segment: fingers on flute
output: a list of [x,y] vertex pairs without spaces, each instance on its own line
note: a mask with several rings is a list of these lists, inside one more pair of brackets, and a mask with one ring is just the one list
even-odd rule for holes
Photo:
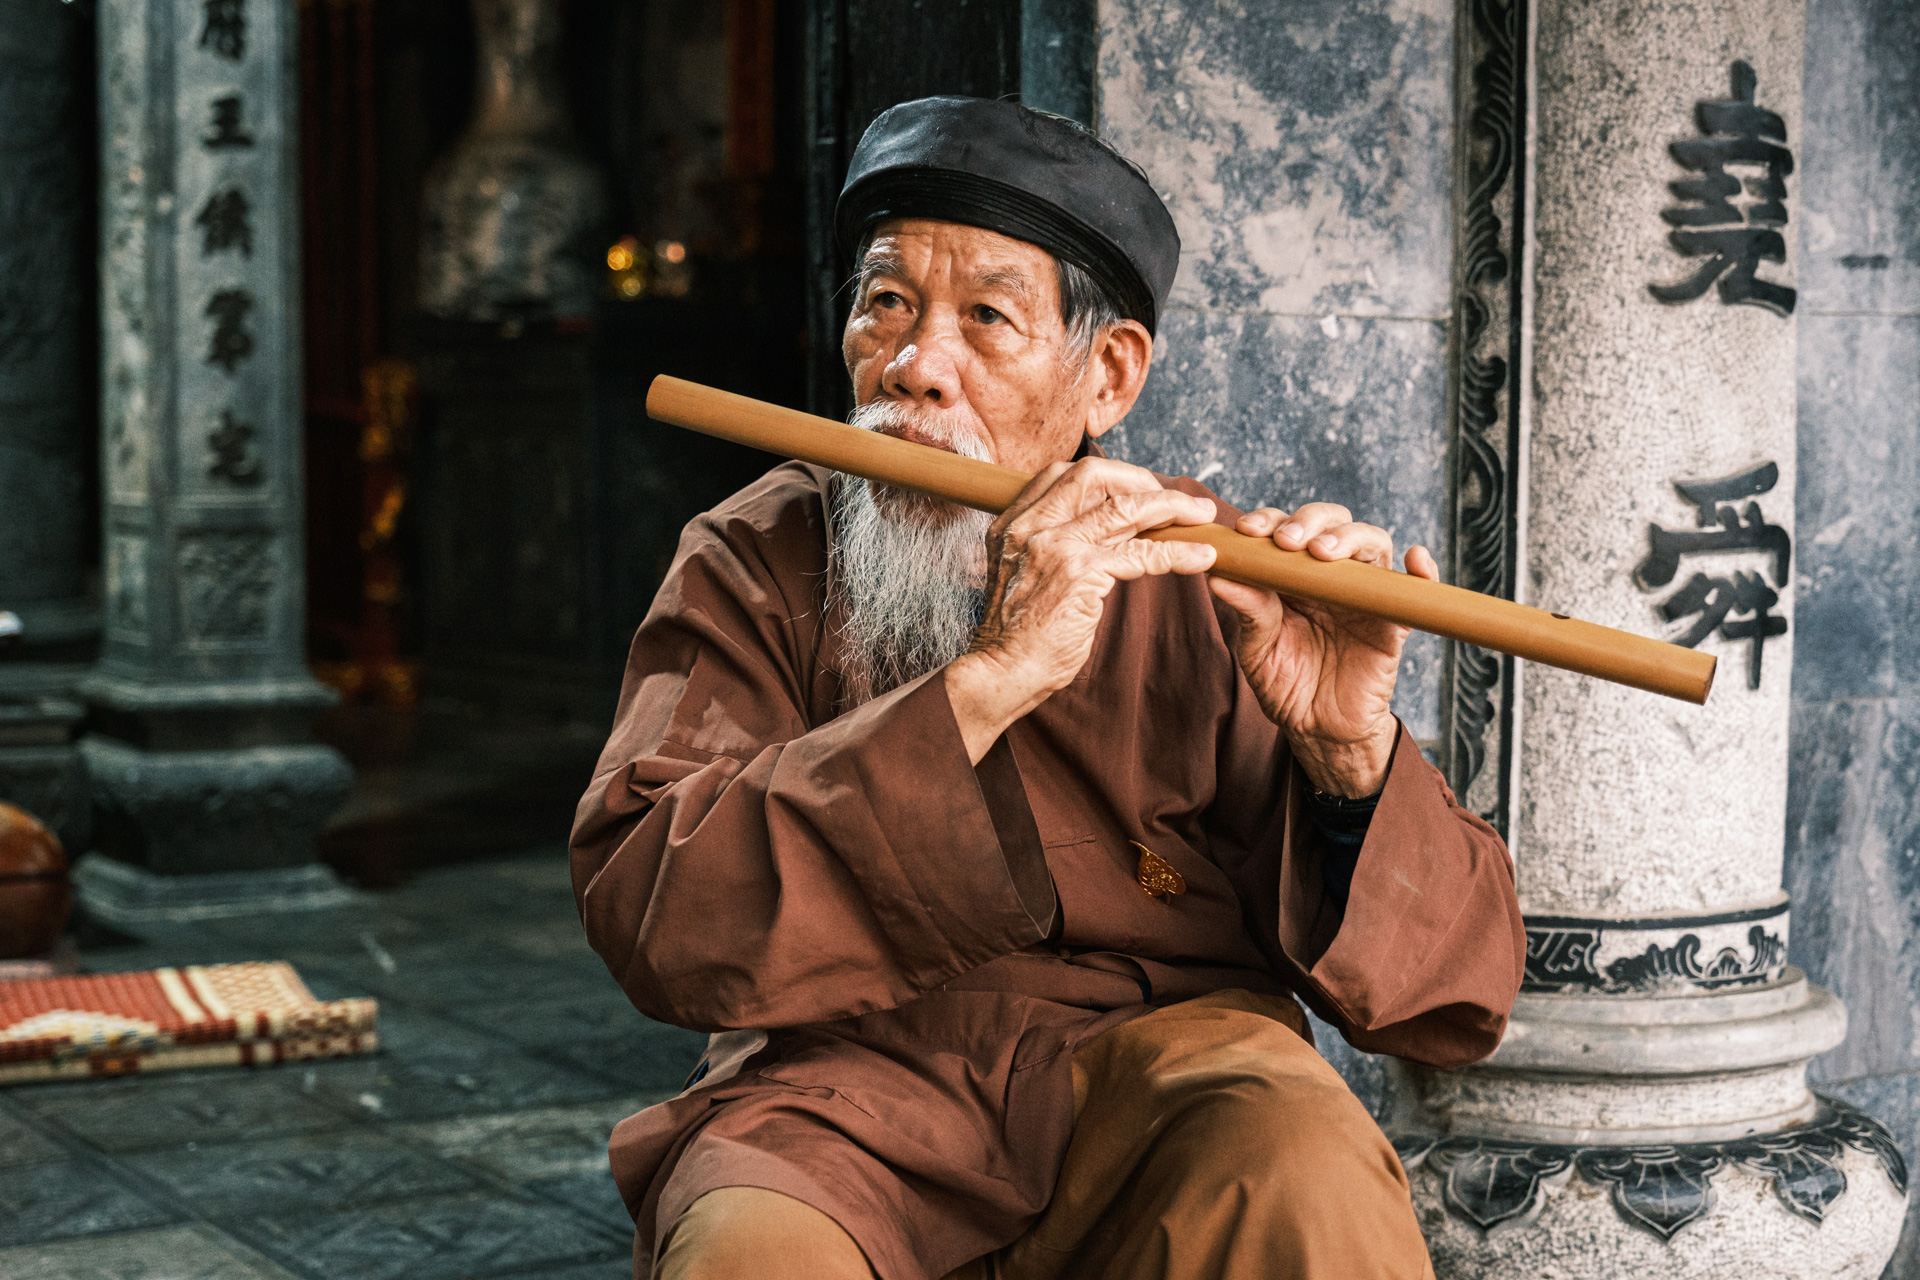
[[995,535],[1002,533],[1050,494],[1072,465],[1066,462],[1055,462],[1037,472],[1011,504],[991,523],[990,532]]
[[1062,534],[1105,545],[1133,538],[1140,532],[1173,524],[1194,525],[1208,522],[1214,513],[1213,503],[1171,490],[1160,489],[1155,491],[1117,494],[1059,526]]
[[[1315,539],[1343,526],[1351,524],[1353,519],[1351,511],[1342,505],[1331,503],[1308,503],[1289,515],[1282,513],[1269,532],[1275,543],[1285,549],[1298,550],[1305,548]],[[1263,513],[1272,509],[1262,508]]]
[[1128,538],[1143,530],[1170,524],[1199,524],[1212,520],[1216,507],[1209,501],[1162,487],[1150,471],[1105,459],[1084,459],[1066,466],[1047,488],[1006,525],[1017,534],[1031,536],[1056,527],[1091,542],[1105,543]]
[[1234,525],[1236,531],[1244,535],[1255,537],[1270,537],[1286,517],[1287,513],[1277,508],[1268,506],[1245,512]]
[[1308,552],[1316,558],[1328,561],[1350,559],[1383,568],[1392,568],[1392,543],[1390,534],[1376,526],[1350,521],[1311,538],[1306,544]]
[[1411,575],[1433,581],[1438,581],[1440,576],[1438,563],[1432,555],[1424,546],[1414,545],[1407,550],[1404,561],[1407,572]]
[[1206,572],[1214,563],[1216,552],[1211,545],[1189,543],[1148,541],[1135,539],[1105,550],[1103,567],[1116,579],[1125,581],[1141,577],[1167,574],[1192,575]]

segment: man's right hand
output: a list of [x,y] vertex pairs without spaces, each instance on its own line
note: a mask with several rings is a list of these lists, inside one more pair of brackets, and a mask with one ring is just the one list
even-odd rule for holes
[[1137,536],[1143,531],[1172,524],[1199,525],[1214,519],[1213,503],[1166,488],[1147,470],[1107,459],[1052,464],[1038,474],[989,529],[987,551],[988,595],[985,616],[970,650],[944,670],[947,691],[971,760],[977,764],[1006,728],[1074,679],[1089,656],[1106,597],[1116,582],[1165,573],[1200,574],[1212,567],[1215,549],[1203,544],[1144,541]]

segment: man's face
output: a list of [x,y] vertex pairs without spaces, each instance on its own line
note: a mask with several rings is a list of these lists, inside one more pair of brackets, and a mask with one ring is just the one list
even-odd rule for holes
[[[952,440],[975,439],[996,463],[1030,472],[1073,455],[1084,432],[1098,434],[1112,424],[1097,409],[1108,375],[1100,360],[1082,362],[1080,353],[1071,349],[1061,312],[1058,273],[1051,255],[1034,245],[979,228],[929,219],[902,219],[881,223],[862,261],[859,289],[844,335],[843,349],[858,406],[888,402],[916,412],[895,416],[879,428],[891,434],[943,446]],[[931,430],[916,427],[913,418],[923,419]]]

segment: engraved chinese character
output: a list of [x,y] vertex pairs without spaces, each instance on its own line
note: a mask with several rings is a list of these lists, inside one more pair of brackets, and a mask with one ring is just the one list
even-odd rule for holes
[[[1760,687],[1764,641],[1787,633],[1788,621],[1769,612],[1778,603],[1779,595],[1756,574],[1735,571],[1730,577],[1711,577],[1696,573],[1680,590],[1660,605],[1660,612],[1670,622],[1698,614],[1698,620],[1673,642],[1693,648],[1717,629],[1723,639],[1750,639],[1747,682],[1752,690]],[[1732,620],[1730,614],[1754,614],[1751,620]]]
[[254,145],[254,138],[244,128],[244,102],[238,95],[230,95],[215,100],[211,105],[211,133],[203,136],[203,144],[210,149],[246,148]]
[[204,314],[216,322],[206,362],[222,367],[231,375],[239,362],[251,354],[254,344],[253,336],[245,329],[245,319],[255,303],[245,290],[231,289],[216,293],[209,301]]
[[220,416],[220,426],[209,435],[208,442],[215,458],[209,469],[209,475],[240,485],[250,486],[258,483],[262,477],[260,462],[252,444],[256,429],[251,425],[238,421],[230,410],[223,410]]
[[[1790,315],[1797,299],[1796,289],[1756,278],[1760,262],[1785,263],[1786,245],[1779,228],[1788,222],[1786,177],[1793,172],[1793,155],[1786,145],[1786,128],[1780,116],[1754,104],[1757,77],[1749,64],[1740,60],[1732,63],[1732,99],[1698,103],[1697,120],[1704,136],[1672,143],[1669,151],[1682,166],[1700,175],[1670,183],[1673,193],[1685,204],[1662,211],[1662,218],[1675,228],[1668,237],[1677,251],[1689,257],[1707,257],[1707,261],[1685,279],[1671,285],[1649,284],[1651,294],[1661,302],[1676,303],[1698,300],[1717,279],[1723,304],[1748,303]],[[1728,165],[1760,170],[1743,181],[1727,172]],[[1743,207],[1732,202],[1744,187],[1748,200]]]
[[211,195],[195,219],[195,225],[202,230],[203,257],[231,249],[238,249],[243,256],[250,257],[253,245],[250,204],[243,192],[236,188]]
[[245,51],[246,21],[244,9],[245,0],[205,0],[203,29],[199,41],[199,48],[210,49],[220,56],[237,61],[243,57]]
[[[1749,501],[1741,512],[1731,503],[1769,492],[1778,481],[1779,467],[1770,461],[1729,476],[1707,480],[1674,482],[1678,492],[1696,507],[1696,530],[1671,530],[1649,525],[1650,552],[1633,573],[1635,581],[1645,591],[1671,584],[1684,556],[1745,551],[1764,553],[1769,559],[1775,586],[1785,586],[1790,566],[1791,537],[1784,528],[1767,523],[1757,501]],[[1757,573],[1735,572],[1729,576],[1694,575],[1658,608],[1669,622],[1699,615],[1696,621],[1673,642],[1692,648],[1717,631],[1722,639],[1749,639],[1748,687],[1759,688],[1764,641],[1786,633],[1788,622],[1770,613],[1780,597]],[[1744,621],[1730,615],[1754,615]]]

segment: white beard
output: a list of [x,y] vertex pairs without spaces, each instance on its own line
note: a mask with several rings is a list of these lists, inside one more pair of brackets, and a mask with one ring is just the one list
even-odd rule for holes
[[[985,594],[985,535],[992,518],[987,514],[842,474],[834,477],[829,499],[828,605],[842,615],[844,706],[852,708],[940,668],[966,652],[977,629]],[[983,431],[955,432],[944,420],[953,416],[920,411],[895,402],[878,401],[856,408],[849,422],[866,430],[910,425],[918,434],[941,441],[963,457],[992,461]]]

